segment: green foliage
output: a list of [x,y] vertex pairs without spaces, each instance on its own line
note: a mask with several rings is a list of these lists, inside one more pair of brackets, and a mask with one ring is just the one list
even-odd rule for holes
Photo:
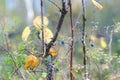
[[19,23],[20,21],[19,17],[18,16],[14,16],[13,19],[13,21]]

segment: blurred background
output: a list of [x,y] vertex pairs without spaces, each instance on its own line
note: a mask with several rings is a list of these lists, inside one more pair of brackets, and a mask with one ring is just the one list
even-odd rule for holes
[[[86,43],[87,43],[88,53],[96,53],[109,54],[111,49],[111,55],[118,57],[111,61],[113,61],[113,68],[116,71],[120,70],[119,66],[120,64],[120,54],[120,35],[119,37],[120,31],[120,4],[120,0],[95,0],[98,2],[103,6],[103,10],[100,11],[96,6],[95,7],[91,1],[92,0],[85,0],[86,2],[86,16],[87,20],[86,25],[86,34],[87,38]],[[21,36],[23,29],[28,25],[32,25],[32,22],[33,20],[36,16],[40,16],[41,9],[40,8],[40,0],[0,0],[0,22],[2,27],[3,25],[1,24],[6,24],[5,26],[5,30],[6,30],[8,34],[8,38],[11,40],[12,46],[12,47],[16,48],[21,41],[22,41]],[[81,0],[72,0],[73,12],[73,19],[75,30],[75,49],[74,64],[82,64],[82,56],[83,58],[82,51],[81,37],[82,25],[82,13]],[[48,27],[54,32],[57,25],[60,14],[59,10],[48,0],[43,0],[44,2],[44,16],[45,16],[49,19],[49,23]],[[70,23],[69,12],[68,12],[63,23],[63,26],[60,32],[60,34],[58,38],[59,40],[64,38],[65,42],[69,42],[71,34],[70,31]],[[54,2],[60,7],[61,7],[61,0],[51,0]],[[0,55],[1,61],[2,59],[2,55],[1,54],[4,53],[0,48]],[[92,79],[95,80],[110,80],[108,79]],[[0,44],[2,44],[2,37],[0,37]],[[111,45],[112,46],[110,50],[110,40],[112,40]],[[3,32],[1,27],[0,33]],[[77,76],[78,78],[79,76],[79,75],[75,73]],[[102,62],[103,58],[99,61]],[[120,79],[120,77],[119,76],[119,79],[115,79],[118,80]],[[95,68],[96,72],[98,71]],[[75,79],[78,80],[79,80],[79,78]],[[109,73],[105,73],[106,75]],[[110,69],[108,72],[111,71]],[[90,47],[92,46],[93,48]]]
[[[8,22],[10,23],[11,22],[17,21],[18,26],[15,27],[15,29],[17,28],[19,30],[23,29],[25,25],[30,25],[32,24],[32,20],[37,16],[40,15],[40,0],[0,0],[0,21],[3,21],[4,19]],[[100,33],[101,32],[101,35],[105,29],[103,28],[105,27],[113,25],[118,22],[119,22],[120,18],[119,17],[120,10],[119,12],[119,0],[101,0],[96,0],[104,7],[102,11],[100,11],[92,4],[91,0],[87,1],[86,2],[86,8],[87,24],[89,27],[93,25],[92,23],[95,22],[95,23],[97,22]],[[49,24],[50,26],[55,27],[56,27],[58,20],[60,13],[59,15],[59,10],[51,3],[47,0],[45,0],[44,3],[44,15],[48,17],[50,19]],[[73,6],[73,17],[74,25],[76,21],[79,14],[82,14],[81,6],[81,2],[80,0],[76,0],[72,2]],[[63,24],[65,28],[70,26],[68,25],[70,24],[66,23],[70,21],[66,19],[70,18],[68,13],[65,21],[67,21]],[[61,6],[60,1],[54,1],[54,0],[52,1],[58,4],[58,6],[62,7]],[[79,21],[81,24],[81,17],[80,15]],[[63,32],[67,33],[64,31],[63,31]]]

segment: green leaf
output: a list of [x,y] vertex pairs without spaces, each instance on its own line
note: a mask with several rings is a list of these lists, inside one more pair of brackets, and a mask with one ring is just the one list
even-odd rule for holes
[[46,78],[47,74],[48,73],[43,72],[41,76],[44,78]]
[[23,44],[19,44],[18,49],[18,50],[23,51],[25,49],[25,45]]
[[19,22],[20,20],[18,16],[14,16],[13,19],[14,22]]

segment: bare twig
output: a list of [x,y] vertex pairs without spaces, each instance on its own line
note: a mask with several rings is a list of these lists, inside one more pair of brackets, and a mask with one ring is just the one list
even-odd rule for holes
[[74,29],[73,25],[72,12],[72,5],[71,0],[69,0],[70,12],[70,17],[71,29],[71,35],[72,39],[71,44],[71,48],[70,61],[70,80],[73,80],[74,78],[73,73],[72,75],[72,71],[73,67],[72,69],[73,65],[73,60],[74,48]]
[[[49,41],[51,42],[46,45],[46,52],[49,52],[49,50],[53,44],[56,40],[61,29],[62,24],[64,19],[67,12],[65,5],[65,4],[64,0],[62,0],[62,6],[61,15],[57,26],[56,31],[51,41]],[[45,54],[48,55],[48,53]]]
[[30,54],[33,54],[32,51],[31,51],[27,49],[22,49],[25,51]]
[[109,49],[109,60],[110,58],[109,62],[110,60],[109,64],[111,62],[111,58],[112,50],[112,42],[113,32],[111,30],[109,37],[110,40],[108,45]]
[[[19,76],[21,76],[23,80],[25,80],[25,78],[21,71],[19,69],[16,61],[15,60],[13,55],[12,54],[12,53],[9,48],[9,44],[8,41],[7,36],[8,35],[4,34],[6,45],[7,48],[6,49],[3,47],[2,47],[8,54],[12,60],[13,63],[16,70],[15,69],[15,73],[17,69],[19,72],[16,72],[21,75]],[[3,30],[4,30],[4,29],[3,28]],[[5,31],[4,32],[5,34]]]
[[100,77],[99,75],[99,80],[102,80],[102,74],[101,76],[102,70],[101,72],[100,67],[97,63],[97,62],[92,60],[95,64],[98,70]]
[[54,66],[52,60],[51,62],[51,57],[48,55],[50,55],[49,52],[50,48],[52,47],[54,43],[57,39],[59,32],[60,32],[63,21],[67,12],[65,4],[65,2],[66,1],[62,0],[62,8],[60,12],[61,12],[61,14],[57,27],[56,31],[51,41],[47,44],[46,45],[46,52],[45,56],[46,60],[47,74],[47,80],[55,80],[54,77]]
[[54,5],[59,9],[60,12],[61,10],[61,9],[56,3],[51,0],[47,0],[50,2]]
[[44,28],[43,24],[44,26],[43,14],[43,0],[41,0],[41,16],[42,28],[42,51],[44,56],[45,51],[45,47],[44,38]]
[[109,60],[108,64],[110,68],[111,71],[113,71],[113,69],[111,65],[112,56],[111,58],[112,52],[112,44],[113,38],[114,28],[114,26],[112,31],[110,31],[110,35],[108,32],[109,38],[108,48],[109,50]]
[[79,23],[80,15],[81,12],[79,12],[79,13],[74,25],[74,28],[76,28]]
[[84,70],[84,78],[87,79],[87,76],[86,71],[87,73],[86,68],[86,60],[87,62],[86,57],[86,44],[85,37],[86,27],[86,23],[85,25],[86,21],[86,17],[85,6],[85,0],[82,0],[82,8],[83,12],[82,16],[83,24],[82,23],[83,27],[82,34],[82,39],[83,49],[84,59],[83,57]]
[[19,70],[21,66],[19,66],[11,75],[11,77]]

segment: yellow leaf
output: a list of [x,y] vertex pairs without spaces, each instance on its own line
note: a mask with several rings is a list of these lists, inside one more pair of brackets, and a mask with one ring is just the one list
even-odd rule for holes
[[91,35],[90,38],[92,41],[96,41],[96,36],[95,35]]
[[102,48],[106,48],[107,46],[107,45],[103,37],[101,37],[100,40],[100,44]]
[[[42,25],[41,16],[37,16],[33,21],[33,25],[38,29],[41,30],[42,29]],[[47,17],[43,16],[43,21],[44,19],[43,24],[43,26],[48,26],[48,24],[49,22]]]
[[25,28],[22,33],[22,39],[23,41],[27,41],[27,40],[29,36],[31,31],[30,32],[30,27],[28,26],[26,27]]
[[100,10],[104,9],[103,8],[103,6],[99,3],[94,0],[92,0],[92,3]]
[[37,57],[33,55],[29,55],[25,60],[25,67],[24,65],[25,70],[28,70],[28,67],[31,71],[32,70],[37,66],[39,61],[38,61]]
[[57,52],[54,48],[50,48],[49,53],[50,55],[54,57],[55,56],[58,54]]
[[[53,33],[52,32],[49,28],[45,27],[44,30],[44,41],[45,43],[49,43],[53,37]],[[39,35],[42,40],[42,34]],[[42,31],[41,30],[41,32],[42,32]]]

